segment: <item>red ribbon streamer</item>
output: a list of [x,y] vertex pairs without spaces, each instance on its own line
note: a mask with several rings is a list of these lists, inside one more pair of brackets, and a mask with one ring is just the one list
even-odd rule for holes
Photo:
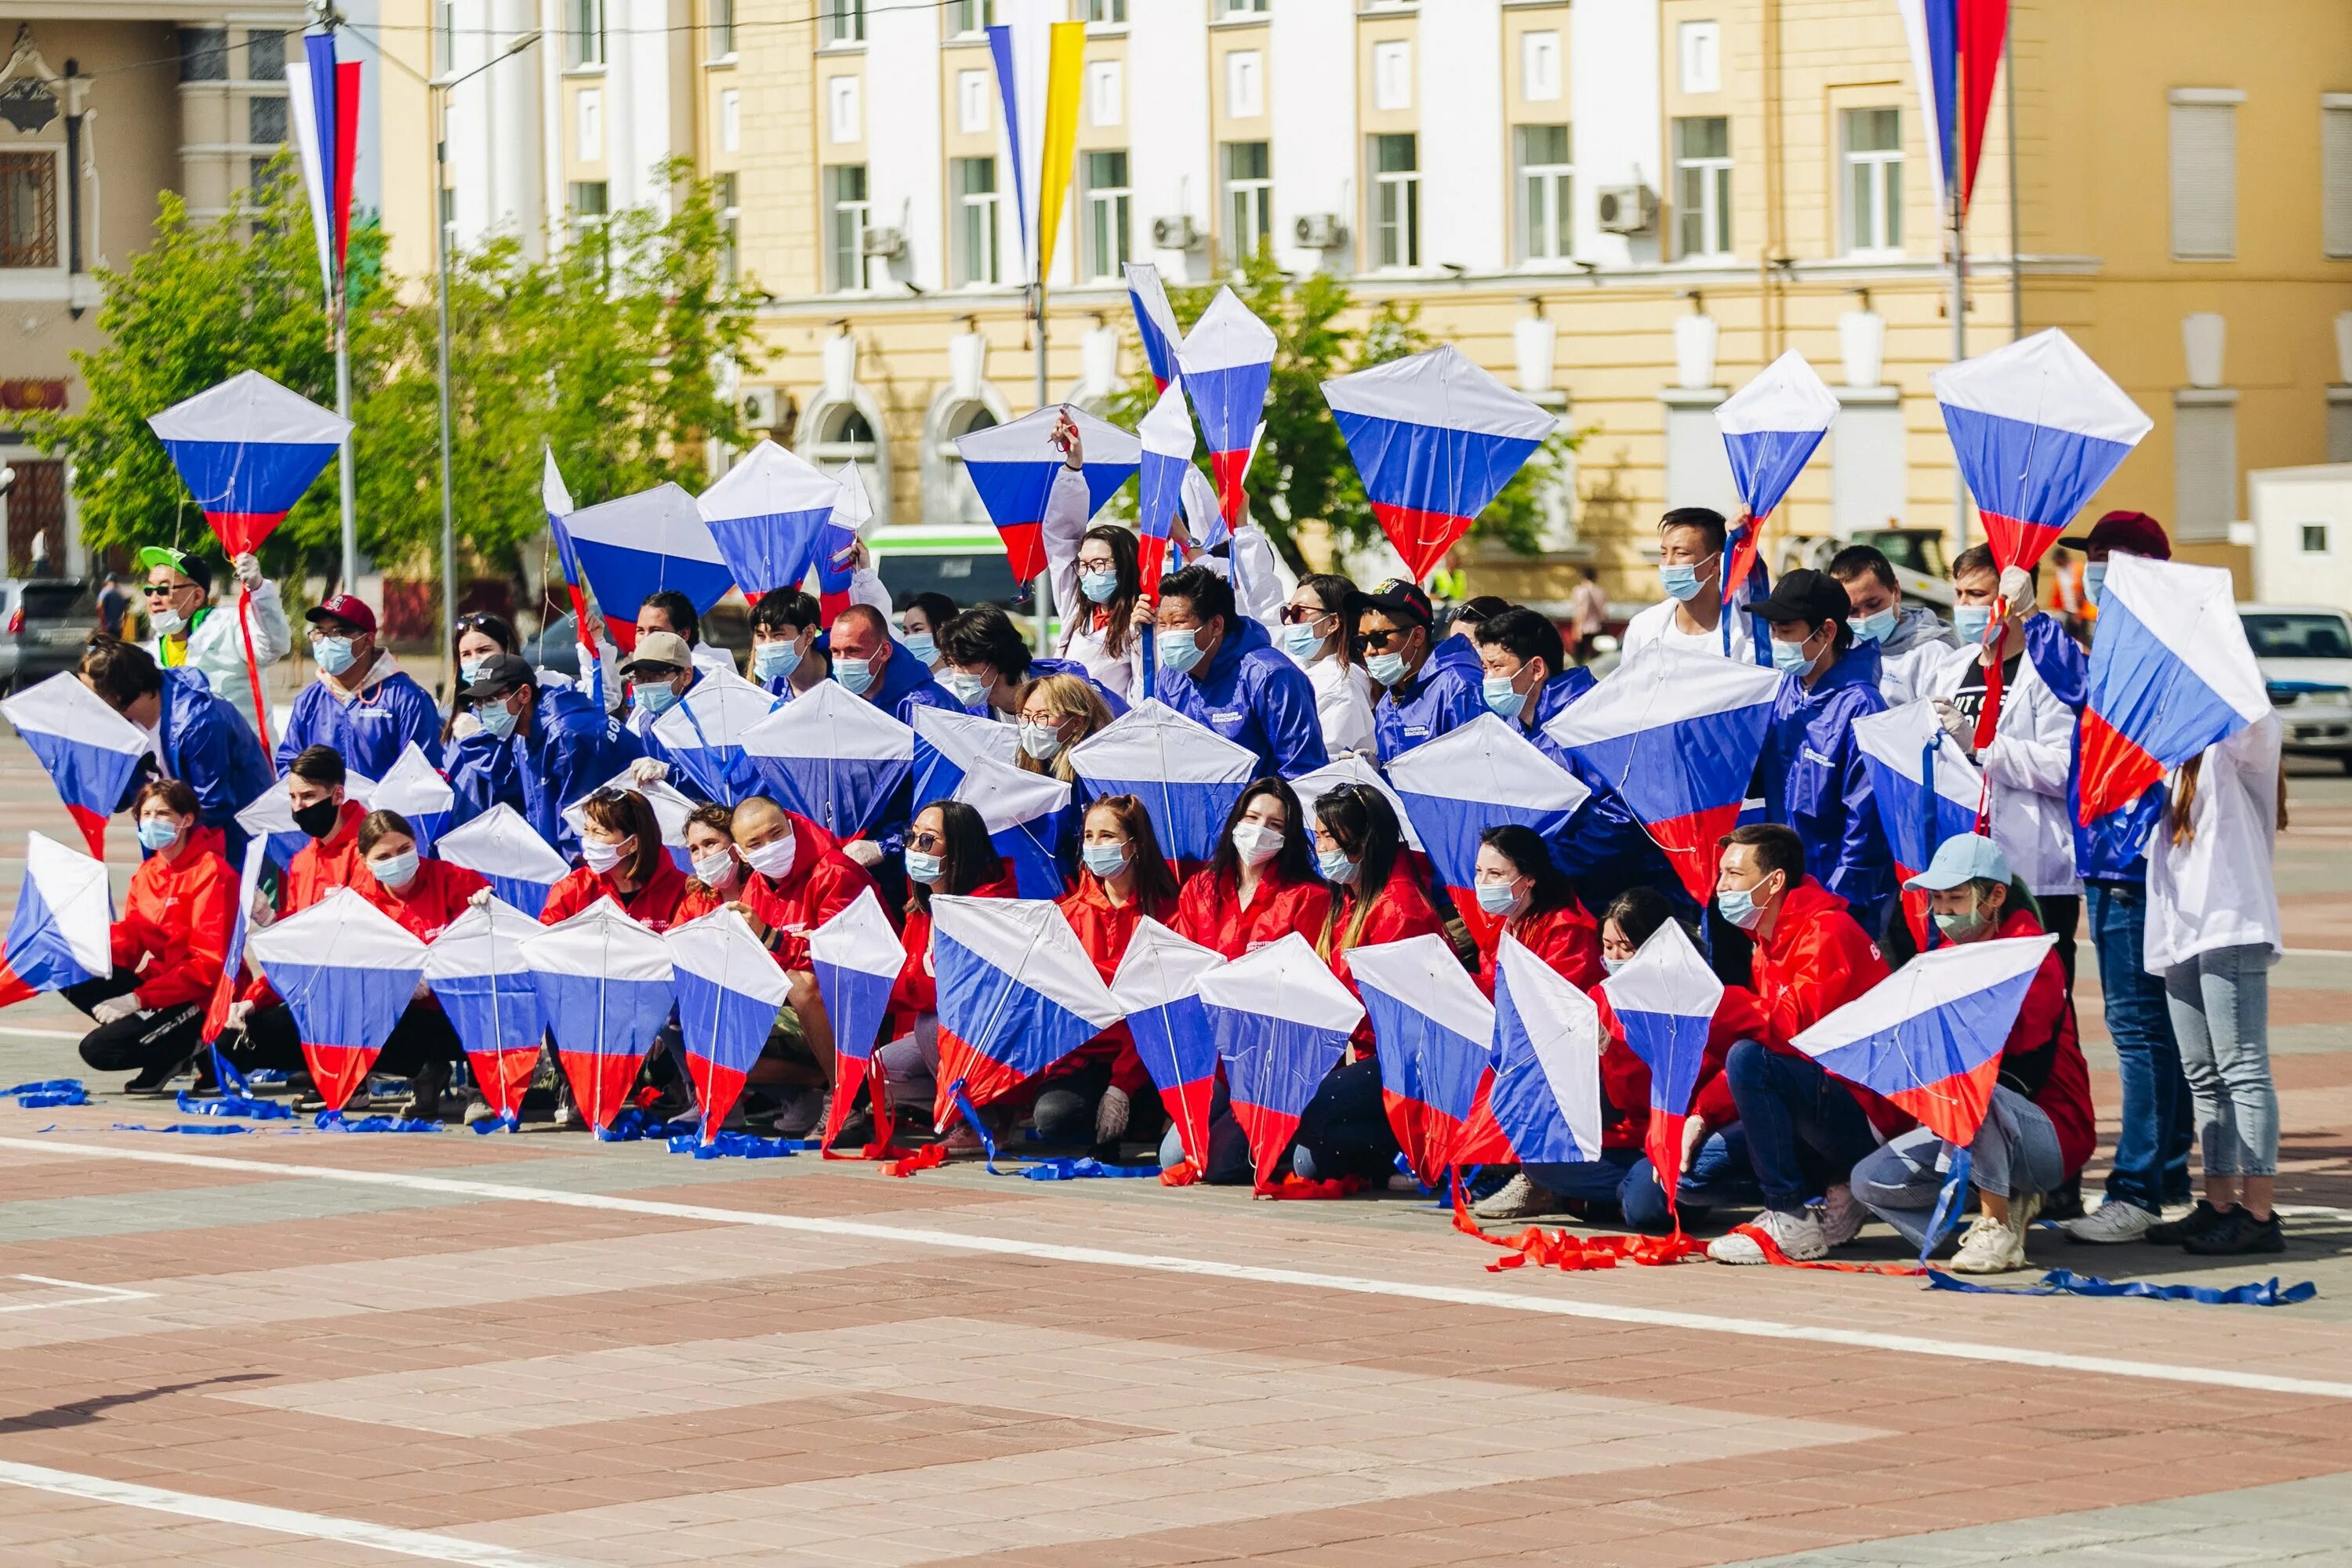
[[1531,1263],[1573,1272],[1612,1268],[1622,1263],[1648,1267],[1669,1265],[1703,1253],[1702,1243],[1677,1229],[1664,1237],[1616,1236],[1583,1237],[1531,1226],[1511,1237],[1497,1237],[1483,1231],[1470,1212],[1458,1175],[1452,1184],[1454,1226],[1459,1231],[1507,1250],[1510,1255],[1487,1265],[1487,1272],[1506,1271]]

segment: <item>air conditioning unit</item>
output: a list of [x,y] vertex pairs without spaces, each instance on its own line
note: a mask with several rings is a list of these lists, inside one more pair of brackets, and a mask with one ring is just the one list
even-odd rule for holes
[[1650,233],[1656,224],[1657,202],[1655,193],[1645,184],[1601,188],[1598,197],[1598,226],[1602,232],[1625,235]]
[[1155,217],[1150,227],[1154,247],[1167,250],[1190,251],[1200,247],[1204,237],[1192,218],[1188,216]]
[[740,407],[742,422],[748,428],[755,430],[772,430],[779,423],[780,398],[778,389],[772,386],[753,386],[741,389]]
[[1347,226],[1338,214],[1305,214],[1297,218],[1294,227],[1295,241],[1302,248],[1328,251],[1344,248],[1349,239]]
[[869,227],[863,229],[860,247],[863,258],[894,260],[903,258],[908,248],[908,240],[904,231],[897,227]]

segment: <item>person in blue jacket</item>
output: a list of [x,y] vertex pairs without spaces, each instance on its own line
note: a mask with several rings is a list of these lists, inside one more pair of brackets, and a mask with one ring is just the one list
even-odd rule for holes
[[568,858],[578,853],[577,836],[562,817],[562,809],[615,777],[643,754],[639,742],[578,688],[541,689],[529,662],[514,655],[497,655],[485,661],[456,698],[460,705],[470,709],[480,727],[454,746],[447,778],[456,797],[451,825],[463,824],[503,802],[516,809],[544,839]]
[[1127,711],[1127,701],[1092,679],[1083,662],[1075,659],[1033,656],[1022,633],[1001,605],[979,604],[950,617],[935,636],[941,664],[937,678],[969,714],[1015,722],[1021,695],[1028,683],[1049,674],[1071,674],[1087,681],[1115,718]]
[[1486,710],[1475,647],[1458,637],[1446,637],[1445,644],[1460,644],[1472,658],[1468,661],[1434,640],[1433,610],[1427,594],[1408,580],[1391,579],[1349,601],[1366,673],[1383,692],[1375,706],[1375,734],[1381,762],[1388,763],[1417,746],[1442,736]]
[[845,689],[911,726],[915,709],[926,706],[950,711],[964,711],[962,705],[933,679],[929,668],[893,637],[883,615],[870,605],[853,604],[843,609],[824,638],[835,679]]
[[807,691],[832,675],[816,598],[803,591],[781,589],[762,595],[750,611],[751,679],[780,700],[788,700]]
[[275,752],[281,773],[295,755],[312,745],[325,745],[341,754],[350,772],[380,780],[413,740],[437,770],[443,765],[442,718],[431,694],[399,668],[390,650],[378,646],[378,623],[373,609],[354,595],[334,595],[306,613],[310,644],[320,675],[295,699]]
[[153,771],[144,764],[116,809],[127,809],[139,786],[154,774],[186,782],[198,798],[200,822],[224,833],[226,853],[232,866],[241,866],[247,837],[235,816],[276,783],[266,752],[238,710],[215,693],[202,670],[185,668],[163,668],[139,645],[102,636],[92,636],[80,658],[78,674],[85,685],[127,720],[156,737]]
[[1193,565],[1163,578],[1154,613],[1158,698],[1169,707],[1257,754],[1262,772],[1291,776],[1322,767],[1328,763],[1313,685],[1301,667],[1275,647],[1262,624],[1238,616],[1230,583],[1204,566]]
[[1847,903],[1851,915],[1874,938],[1882,931],[1895,895],[1891,856],[1870,799],[1869,772],[1851,731],[1854,720],[1885,710],[1876,644],[1857,641],[1851,627],[1851,601],[1838,580],[1809,568],[1785,573],[1767,598],[1746,608],[1770,627],[1772,658],[1782,677],[1758,768],[1764,788],[1767,820],[1794,828],[1806,845],[1808,873]]

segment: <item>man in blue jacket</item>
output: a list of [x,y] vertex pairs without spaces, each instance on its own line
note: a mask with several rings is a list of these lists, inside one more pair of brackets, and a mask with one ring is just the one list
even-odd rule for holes
[[835,679],[845,689],[911,726],[914,710],[924,706],[961,713],[962,705],[933,679],[929,668],[893,637],[881,613],[869,605],[852,604],[840,612],[824,639]]
[[1001,605],[982,603],[951,616],[937,633],[937,648],[943,663],[937,678],[969,714],[1014,722],[1022,690],[1027,683],[1051,674],[1071,674],[1087,680],[1116,718],[1128,710],[1126,701],[1092,679],[1083,663],[1074,659],[1033,656],[1022,633]]
[[1770,626],[1772,658],[1783,676],[1757,771],[1764,784],[1768,820],[1795,828],[1806,847],[1808,874],[1846,902],[1854,919],[1874,937],[1882,931],[1895,895],[1891,857],[1870,799],[1869,773],[1851,730],[1854,720],[1885,710],[1878,650],[1874,643],[1857,642],[1851,627],[1851,605],[1843,586],[1826,574],[1802,568],[1783,574],[1768,597],[1747,610]]
[[[196,795],[203,825],[221,830],[231,866],[240,866],[247,837],[235,816],[276,783],[268,758],[243,714],[214,692],[201,669],[160,668],[143,647],[114,638],[96,636],[83,652],[78,671],[84,684],[125,718],[154,737],[154,770],[163,776],[185,781]],[[127,809],[130,796],[152,773],[143,766],[118,809]]]
[[527,660],[499,654],[487,660],[457,695],[458,703],[470,708],[481,727],[455,746],[447,776],[456,796],[451,826],[469,821],[500,802],[514,807],[546,841],[569,858],[578,851],[577,836],[562,817],[562,809],[611,780],[642,754],[640,742],[577,688],[542,689]]
[[1274,647],[1262,624],[1237,616],[1231,584],[1205,567],[1194,564],[1162,580],[1155,616],[1160,700],[1258,755],[1261,772],[1293,776],[1324,766],[1328,762],[1313,686],[1300,666]]
[[[1478,665],[1441,650],[1433,637],[1433,614],[1428,595],[1408,580],[1392,579],[1349,601],[1367,675],[1384,691],[1375,706],[1375,733],[1381,762],[1388,764],[1413,748],[1451,731],[1486,710]],[[1475,654],[1475,648],[1465,644],[1464,652]]]
[[378,625],[373,610],[353,594],[332,595],[306,613],[310,646],[320,674],[294,701],[277,748],[278,767],[282,771],[296,754],[312,745],[324,745],[341,753],[349,771],[380,780],[413,740],[436,769],[442,767],[441,715],[429,693],[398,668],[392,653],[377,644]]

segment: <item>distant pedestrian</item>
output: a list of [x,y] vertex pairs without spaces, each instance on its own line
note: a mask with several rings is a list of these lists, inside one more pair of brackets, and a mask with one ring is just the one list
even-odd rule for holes
[[1576,639],[1575,655],[1580,663],[1590,660],[1594,650],[1594,641],[1605,628],[1608,603],[1606,592],[1600,584],[1596,567],[1583,566],[1581,579],[1571,591],[1569,604],[1570,618]]
[[131,596],[123,584],[120,573],[109,572],[104,576],[96,604],[100,629],[108,637],[120,637],[123,635],[123,626],[131,604]]

